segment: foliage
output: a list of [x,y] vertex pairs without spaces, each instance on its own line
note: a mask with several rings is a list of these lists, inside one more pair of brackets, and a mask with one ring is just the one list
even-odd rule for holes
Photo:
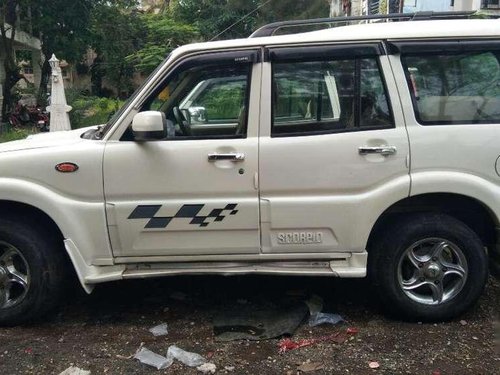
[[328,17],[330,1],[328,0],[280,0],[278,1],[272,1],[259,11],[258,24],[257,26],[272,22],[296,19],[306,19]]
[[329,15],[329,0],[283,0],[277,1],[257,0],[178,0],[173,5],[173,14],[175,18],[183,22],[195,24],[204,40],[210,40],[229,27],[231,27],[216,39],[246,38],[258,27],[271,22],[293,19],[324,17]]
[[[173,3],[172,12],[174,18],[182,22],[193,24],[199,31],[204,40],[210,40],[222,31],[238,21],[243,17],[257,8],[264,1],[260,0],[179,0]],[[257,21],[256,17],[256,12],[223,34],[222,38],[226,39],[244,37],[250,35]]]
[[240,111],[243,105],[246,92],[246,85],[241,82],[236,82],[233,84],[222,85],[206,92],[192,105],[195,106],[200,106],[205,108],[207,118],[212,120],[219,119],[217,120],[226,119],[238,119]]
[[247,38],[258,25],[274,21],[295,18],[319,17],[328,15],[328,0],[283,0],[279,2],[270,2],[266,0],[178,0],[171,2],[171,7],[164,13],[157,15],[147,15],[143,17],[147,30],[146,42],[144,47],[129,55],[127,61],[134,63],[135,68],[144,73],[150,73],[165,58],[167,54],[177,46],[199,40],[209,40],[226,30],[218,39],[239,38]]
[[75,0],[68,2],[65,0],[47,0],[41,1],[29,0],[29,4],[31,8],[34,34],[39,36],[42,43],[42,53],[44,58],[44,62],[42,66],[42,75],[38,95],[39,101],[43,103],[51,71],[48,61],[54,53],[60,59],[72,63],[79,62],[91,39],[91,34],[88,26],[91,18],[91,10],[95,5],[96,2],[92,0]]
[[[21,26],[27,30],[32,28],[34,35],[40,35],[45,62],[42,67],[42,78],[39,90],[39,101],[43,104],[51,69],[47,61],[54,52],[58,57],[78,66],[81,73],[87,71],[81,66],[82,58],[90,46],[98,55],[90,70],[95,95],[103,95],[102,82],[104,78],[115,87],[119,94],[131,92],[133,72],[150,73],[175,47],[192,42],[209,40],[223,32],[217,39],[246,37],[259,26],[266,23],[294,18],[323,17],[328,15],[328,0],[175,0],[165,1],[162,7],[156,9],[160,14],[149,14],[140,9],[138,0],[53,0],[0,0],[0,18],[10,20],[14,23],[14,30]],[[13,100],[9,95],[10,89],[21,78],[14,49],[11,44],[6,44],[8,48],[0,52],[6,57],[5,64],[7,75],[6,88],[9,92],[4,94],[8,102]],[[26,23],[29,18],[33,24],[15,25],[18,12],[21,16],[21,22]],[[32,17],[27,17],[30,8]],[[5,39],[5,30],[0,32]]]
[[145,39],[146,43],[144,47],[128,56],[127,59],[128,62],[134,63],[135,68],[142,72],[149,73],[157,67],[173,49],[181,45],[192,42],[198,38],[198,31],[192,26],[176,21],[167,15],[145,15],[143,18],[147,30]]
[[24,128],[20,128],[22,129],[11,129],[3,131],[0,132],[0,143],[12,141],[26,138],[27,136],[31,134],[31,130]]
[[93,96],[88,96],[74,90],[67,90],[67,94],[68,104],[72,106],[73,110],[69,112],[71,125],[73,129],[90,126],[103,124],[107,122],[110,117],[123,105],[123,102],[119,100],[106,98],[101,98]]
[[134,72],[134,66],[130,61],[126,60],[126,56],[142,47],[143,43],[143,37],[146,32],[146,28],[139,14],[134,8],[135,3],[128,1],[116,1],[112,2],[105,2],[93,8],[92,15],[92,22],[91,26],[92,38],[90,45],[98,55],[91,70],[93,78],[94,87],[93,94],[101,94],[102,78],[105,77],[109,82],[113,84],[119,93],[131,91],[132,86],[131,79]]

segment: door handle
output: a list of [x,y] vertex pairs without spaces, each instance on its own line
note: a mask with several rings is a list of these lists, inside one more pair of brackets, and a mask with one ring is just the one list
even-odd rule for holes
[[245,160],[245,156],[244,153],[211,153],[209,154],[208,155],[208,161],[214,162],[215,161],[227,160],[236,162],[240,162]]
[[397,151],[397,148],[394,146],[382,146],[372,147],[364,146],[358,148],[358,151],[360,155],[378,154],[384,156],[394,155]]

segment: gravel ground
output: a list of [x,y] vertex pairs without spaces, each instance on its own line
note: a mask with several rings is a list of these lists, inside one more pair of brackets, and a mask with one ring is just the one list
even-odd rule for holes
[[[296,374],[298,366],[310,362],[320,367],[315,374],[500,374],[500,355],[495,339],[495,325],[500,309],[500,281],[491,278],[484,294],[476,307],[454,321],[437,324],[406,323],[385,318],[377,305],[376,293],[371,292],[366,280],[340,280],[323,278],[263,277],[215,277],[198,276],[122,282],[99,286],[91,296],[83,295],[76,287],[57,313],[45,320],[29,326],[0,329],[0,374],[58,374],[72,364],[95,374],[200,374],[197,370],[175,362],[170,368],[159,371],[126,357],[132,356],[142,342],[147,348],[165,356],[169,346],[174,344],[184,349],[199,353],[207,358],[217,366],[217,373],[248,374]],[[293,340],[317,338],[355,327],[359,332],[341,344],[328,341],[278,354],[278,340],[217,342],[213,335],[212,319],[219,312],[237,305],[244,309],[264,301],[276,301],[289,294],[303,298],[314,294],[321,296],[326,303],[323,311],[339,313],[349,322],[345,325],[310,327],[306,324],[301,325],[294,335]],[[167,336],[155,337],[147,331],[153,326],[164,322],[168,323],[169,332]],[[377,362],[379,366],[376,370],[369,367],[369,362]]]

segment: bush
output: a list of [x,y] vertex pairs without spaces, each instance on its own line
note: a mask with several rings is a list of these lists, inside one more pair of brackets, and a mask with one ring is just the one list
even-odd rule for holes
[[31,134],[31,131],[27,129],[12,129],[2,126],[0,132],[0,143],[12,141],[26,138],[27,136]]
[[111,116],[123,105],[122,101],[116,99],[102,98],[93,96],[89,96],[77,91],[71,90],[67,90],[67,96],[68,104],[72,106],[73,110],[69,112],[72,129],[75,129],[90,126],[98,125],[106,123]]

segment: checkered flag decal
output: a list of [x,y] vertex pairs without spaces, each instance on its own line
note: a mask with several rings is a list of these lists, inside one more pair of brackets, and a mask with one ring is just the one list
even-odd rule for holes
[[149,219],[148,223],[146,224],[145,229],[165,229],[174,218],[191,218],[190,224],[202,227],[207,227],[212,222],[222,222],[227,215],[235,215],[239,212],[236,210],[237,204],[229,204],[222,208],[214,209],[206,216],[198,216],[198,213],[204,208],[204,204],[188,205],[183,205],[175,215],[171,217],[155,217],[155,216],[163,205],[140,205],[135,208],[133,212],[129,215],[128,219]]

